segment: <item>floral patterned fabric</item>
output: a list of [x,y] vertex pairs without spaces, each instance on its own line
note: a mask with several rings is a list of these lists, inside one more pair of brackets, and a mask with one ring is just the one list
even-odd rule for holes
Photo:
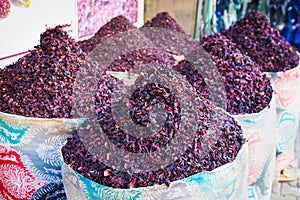
[[0,195],[0,199],[27,200],[40,188],[49,183],[54,183],[61,182],[61,161],[60,148],[72,130],[85,121],[82,119],[47,119],[31,118],[8,114],[0,112]]
[[25,167],[21,154],[15,151],[10,148],[0,144],[0,178],[1,176],[0,183],[0,196],[2,200],[8,199],[21,200],[25,200],[29,199],[33,192],[39,188],[47,183],[47,182],[41,180],[37,178]]

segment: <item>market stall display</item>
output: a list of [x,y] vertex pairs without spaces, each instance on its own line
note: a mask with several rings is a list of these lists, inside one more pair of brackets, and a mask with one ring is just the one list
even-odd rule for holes
[[[31,50],[15,53],[4,48],[0,62],[10,65],[0,67],[0,199],[29,200],[49,199],[170,199],[270,199],[273,180],[288,181],[296,177],[285,169],[294,158],[294,142],[298,128],[300,109],[300,63],[300,54],[271,26],[268,17],[262,13],[253,10],[226,30],[202,37],[200,42],[186,33],[192,31],[183,28],[168,12],[160,12],[137,28],[134,24],[140,16],[137,11],[141,8],[139,0],[124,1],[73,1],[70,14],[56,27],[57,18],[49,19],[40,35],[39,43]],[[12,1],[0,0],[0,20],[9,20],[10,6],[15,9],[37,5],[30,1]],[[201,12],[213,14],[216,3],[201,1],[193,12],[182,17],[200,19]],[[222,2],[217,2],[217,18],[220,13],[230,18],[222,9]],[[146,0],[146,7],[160,9]],[[248,7],[238,7],[240,14],[245,13]],[[213,18],[205,16],[204,21],[215,23]],[[224,8],[229,9],[237,2],[232,2]],[[205,25],[202,30],[213,28]],[[223,26],[219,17],[218,26]],[[166,2],[156,1],[165,6]],[[236,21],[236,16],[230,20]]]

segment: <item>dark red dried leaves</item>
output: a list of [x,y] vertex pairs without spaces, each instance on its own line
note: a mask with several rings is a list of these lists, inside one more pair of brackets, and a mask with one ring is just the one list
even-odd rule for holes
[[70,118],[72,106],[72,88],[77,72],[84,60],[84,55],[78,44],[74,40],[69,38],[67,34],[59,26],[40,35],[40,45],[13,64],[1,70],[0,87],[0,111],[3,112],[30,117],[55,118]]
[[271,85],[270,80],[259,71],[260,66],[254,62],[247,56],[243,55],[236,47],[236,44],[233,43],[223,35],[218,33],[212,35],[206,36],[201,40],[201,46],[208,51],[216,66],[222,76],[222,80],[225,86],[227,111],[232,114],[246,114],[257,113],[269,106],[272,96],[273,91]]
[[284,39],[280,34],[278,30],[271,27],[269,20],[264,14],[259,12],[253,11],[237,22],[228,29],[222,32],[227,37],[236,43],[241,52],[249,56],[257,63],[262,66],[261,70],[264,72],[274,72],[285,71],[294,68],[298,65],[299,59],[295,49],[287,42]]
[[160,13],[159,13],[154,17],[152,19],[147,21],[143,26],[144,27],[151,27],[164,28],[176,31],[181,33],[186,34],[182,27],[177,23],[175,19],[170,16],[167,12],[162,12]]
[[85,53],[89,53],[90,52],[99,44],[103,41],[110,37],[119,33],[134,29],[137,29],[133,25],[126,17],[122,16],[117,16],[111,20],[99,29],[92,38],[86,40],[80,41],[79,40],[79,44],[82,49]]

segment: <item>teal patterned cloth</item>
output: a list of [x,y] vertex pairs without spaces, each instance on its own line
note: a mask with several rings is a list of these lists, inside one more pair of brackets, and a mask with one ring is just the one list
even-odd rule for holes
[[198,199],[212,200],[219,199],[217,200],[238,199],[247,199],[248,195],[247,186],[248,162],[248,147],[246,143],[239,152],[235,160],[234,161],[209,172],[205,172],[194,175],[182,180],[171,182],[170,186],[161,185],[148,187],[127,189],[119,189],[105,186],[92,181],[80,175],[65,163],[63,163],[62,168],[63,183],[64,183],[66,193],[69,200],[135,200],[143,199],[154,200],[160,199],[169,200],[180,199],[187,200]]
[[0,143],[2,144],[6,144],[15,145],[21,143],[21,140],[24,135],[28,129],[29,127],[30,126],[17,127],[13,127],[7,124],[6,120],[2,119],[0,119]]

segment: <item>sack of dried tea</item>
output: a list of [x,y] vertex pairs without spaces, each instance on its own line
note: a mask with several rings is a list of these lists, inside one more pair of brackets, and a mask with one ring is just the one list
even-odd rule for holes
[[1,199],[29,199],[32,194],[39,188],[46,184],[61,181],[61,160],[59,152],[59,148],[69,135],[71,130],[75,129],[85,120],[81,119],[71,119],[72,103],[72,91],[77,72],[84,60],[84,55],[76,42],[72,39],[58,26],[41,34],[40,39],[40,45],[21,58],[15,63],[0,70],[0,146],[1,144],[0,169],[1,178],[0,183],[0,195]]
[[244,144],[234,161],[218,168],[212,171],[199,173],[184,179],[176,181],[170,183],[169,187],[165,185],[159,185],[146,187],[127,189],[120,189],[102,185],[82,176],[65,163],[62,166],[64,184],[67,198],[71,200],[80,199],[109,199],[113,200],[122,199],[126,200],[133,199],[147,199],[151,200],[162,199],[170,200],[177,199],[232,199],[247,199],[248,196],[246,178],[247,180],[247,164],[248,148],[246,144]]
[[276,106],[275,97],[274,95],[270,103],[270,107],[267,107],[258,113],[247,114],[239,115],[230,115],[238,121],[246,135],[249,147],[249,166],[248,183],[249,199],[269,199],[271,195],[271,191],[274,171],[275,169],[276,137],[271,133],[275,133],[275,126],[271,125],[276,123]]
[[264,199],[269,199],[271,194],[272,180],[272,175],[274,171],[275,156],[276,140],[274,136],[276,119],[276,109],[275,98],[273,94],[270,80],[260,72],[260,65],[256,64],[253,60],[244,54],[238,49],[236,44],[220,33],[204,36],[200,44],[208,51],[222,75],[222,79],[225,86],[227,99],[226,104],[226,109],[240,124],[246,136],[249,146],[249,173],[248,177],[249,193],[249,198]]
[[286,71],[278,72],[266,72],[267,76],[270,77],[271,82],[275,92],[277,117],[276,122],[276,131],[275,131],[277,139],[277,154],[275,176],[276,181],[280,172],[280,171],[287,167],[294,159],[294,144],[298,129],[300,108],[299,102],[300,98],[300,63],[297,67]]
[[[220,118],[207,118],[205,113],[202,114],[203,124],[199,124],[195,140],[192,144],[185,147],[185,151],[180,157],[163,168],[161,167],[152,171],[142,171],[135,168],[135,172],[131,174],[121,170],[117,163],[123,163],[118,159],[125,160],[125,165],[132,165],[129,155],[135,156],[125,152],[125,156],[118,157],[116,153],[109,151],[106,155],[107,144],[111,142],[102,142],[101,135],[107,135],[103,132],[99,131],[95,133],[89,132],[88,136],[94,138],[88,144],[79,136],[74,133],[72,138],[68,138],[68,142],[63,146],[62,151],[64,160],[62,168],[63,174],[63,181],[68,199],[166,199],[174,199],[178,198],[187,199],[235,199],[240,198],[247,199],[248,195],[247,185],[248,167],[248,144],[243,144],[243,138],[241,130],[234,119],[222,111],[217,116],[225,116],[225,121],[221,122]],[[147,145],[147,140],[143,142],[144,146],[138,142],[134,145],[135,141],[131,141],[126,145],[127,140],[122,140],[124,147],[128,151],[136,149],[138,155],[142,153],[141,147],[145,148],[144,156],[152,152],[153,156],[156,152],[151,147]],[[122,138],[122,133],[117,133],[116,129],[108,135],[114,135],[115,139],[111,140],[114,144],[118,145]],[[133,166],[147,165],[150,164],[139,160],[136,160]],[[212,143],[206,151],[199,152],[205,144],[210,141]],[[155,145],[159,146],[164,142],[156,139]],[[104,153],[105,158],[100,159],[96,154]],[[167,147],[163,146],[155,150],[162,150]],[[153,161],[159,164],[161,160],[156,159]],[[97,151],[89,151],[92,147],[97,149]],[[107,165],[108,162],[116,163],[111,165]],[[218,139],[212,137],[217,134]]]
[[300,106],[296,105],[298,101],[299,92],[299,56],[296,51],[279,33],[279,31],[271,27],[268,17],[264,14],[259,12],[253,11],[237,22],[222,33],[235,42],[240,50],[247,55],[249,55],[254,61],[262,66],[261,71],[268,75],[272,83],[272,86],[275,92],[277,109],[276,135],[277,139],[277,165],[276,169],[277,173],[289,165],[294,158],[293,149],[299,118]]

